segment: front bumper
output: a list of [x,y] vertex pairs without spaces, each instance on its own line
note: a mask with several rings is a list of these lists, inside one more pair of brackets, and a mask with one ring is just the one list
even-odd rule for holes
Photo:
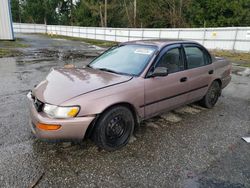
[[[30,124],[32,131],[36,136],[37,137],[42,139],[59,140],[79,140],[83,139],[87,129],[90,124],[95,118],[95,116],[83,117],[79,117],[67,119],[52,119],[47,116],[44,112],[37,112],[37,111],[33,103],[33,100],[30,92],[27,96],[29,100],[30,112]],[[37,123],[52,124],[61,125],[61,127],[57,130],[46,130],[40,129],[36,127]]]

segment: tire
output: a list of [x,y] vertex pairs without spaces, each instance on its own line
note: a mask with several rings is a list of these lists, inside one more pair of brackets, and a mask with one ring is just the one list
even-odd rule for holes
[[108,151],[113,151],[121,148],[127,144],[134,130],[135,122],[132,112],[127,108],[123,106],[117,106],[110,109],[109,109],[102,114],[101,115],[97,121],[94,127],[94,129],[91,137],[92,139],[98,147]]
[[217,103],[219,96],[220,98],[221,92],[221,88],[219,83],[217,82],[219,81],[214,81],[209,88],[206,94],[200,102],[201,106],[208,108],[210,108],[208,109],[215,107],[213,106]]

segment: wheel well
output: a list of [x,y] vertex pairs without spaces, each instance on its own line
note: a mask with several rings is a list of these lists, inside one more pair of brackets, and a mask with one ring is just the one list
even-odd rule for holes
[[127,108],[132,112],[135,122],[135,128],[136,130],[139,126],[139,122],[140,122],[138,114],[135,108],[132,104],[125,102],[121,102],[123,103],[117,103],[112,105],[108,107],[99,114],[96,117],[91,123],[88,127],[86,131],[85,138],[90,138],[91,135],[94,129],[95,124],[98,120],[101,114],[102,114],[108,110],[116,106],[123,106]]
[[222,83],[221,79],[217,78],[219,79],[215,79],[213,82],[217,81],[219,83],[220,87],[222,87]]

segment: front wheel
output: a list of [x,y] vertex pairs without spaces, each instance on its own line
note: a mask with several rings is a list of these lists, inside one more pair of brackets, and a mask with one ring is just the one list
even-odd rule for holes
[[123,106],[117,106],[110,109],[109,109],[102,114],[101,115],[96,124],[94,128],[94,131],[92,137],[93,140],[97,146],[108,151],[111,151],[119,149],[127,144],[133,132],[135,123],[133,115],[131,111],[127,108]]
[[207,108],[211,108],[215,105],[218,100],[218,99],[221,94],[221,88],[219,83],[217,82],[219,81],[214,81],[209,88],[206,94],[200,102],[201,105]]

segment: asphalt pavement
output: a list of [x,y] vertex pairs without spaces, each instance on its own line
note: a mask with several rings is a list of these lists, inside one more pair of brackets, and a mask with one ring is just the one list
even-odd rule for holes
[[23,50],[23,55],[18,57],[0,58],[0,178],[0,187],[90,187],[175,187],[194,188],[202,187],[237,188],[250,187],[250,145],[240,138],[250,135],[250,69],[239,67],[233,67],[232,82],[223,91],[219,101],[213,109],[205,109],[196,104],[185,106],[160,116],[151,119],[144,122],[125,148],[114,152],[107,152],[99,149],[89,140],[79,143],[54,143],[42,142],[33,136],[29,127],[29,116],[26,95],[30,89],[44,79],[52,67],[60,67],[66,64],[73,64],[78,67],[84,66],[97,54],[101,53],[103,49],[80,42],[61,39],[50,39],[45,36],[35,35],[19,35],[30,47]]

